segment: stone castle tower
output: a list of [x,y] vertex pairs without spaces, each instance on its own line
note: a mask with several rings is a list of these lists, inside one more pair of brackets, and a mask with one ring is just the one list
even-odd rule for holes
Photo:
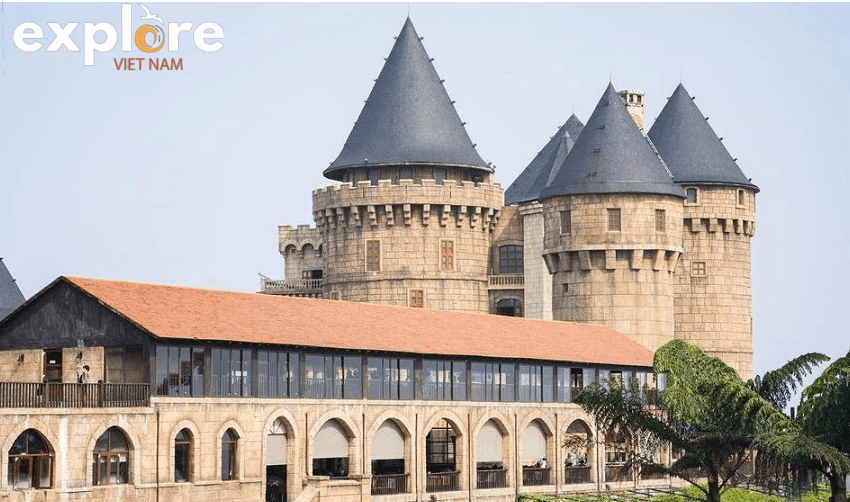
[[342,183],[313,192],[314,219],[322,236],[325,267],[324,286],[328,297],[343,300],[472,312],[487,312],[487,274],[490,239],[503,205],[503,188],[492,180],[493,169],[479,156],[460,119],[411,22],[408,17],[339,156],[324,172],[325,177]]
[[751,240],[755,231],[755,196],[759,189],[744,174],[724,146],[681,83],[675,90],[650,130],[648,135],[667,164],[676,183],[682,186],[686,194],[683,206],[682,234],[684,253],[675,271],[675,336],[696,344],[711,355],[717,356],[736,369],[745,379],[751,377],[753,371],[751,249]]
[[662,162],[639,130],[613,86],[609,84],[592,115],[553,179],[541,193],[544,223],[544,254],[549,271],[552,275],[553,319],[605,324],[654,351],[674,336],[674,307],[673,274],[682,251],[682,237],[678,223],[682,218],[683,189],[675,184]]
[[313,211],[316,227],[280,225],[279,248],[287,263],[284,281],[263,280],[262,292],[445,310],[501,314],[606,325],[654,350],[673,338],[682,338],[725,360],[745,378],[752,377],[752,293],[750,269],[750,240],[754,232],[756,187],[746,178],[682,86],[678,86],[647,135],[644,131],[644,93],[633,90],[617,91],[609,84],[586,125],[572,114],[505,192],[493,179],[493,168],[479,156],[408,17],[340,154],[324,172],[324,176],[339,183],[313,191]]

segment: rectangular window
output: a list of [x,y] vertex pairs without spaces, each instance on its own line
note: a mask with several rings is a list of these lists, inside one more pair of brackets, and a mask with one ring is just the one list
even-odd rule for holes
[[621,231],[621,213],[619,208],[610,208],[607,210],[608,216],[608,226],[607,224],[608,231]]
[[441,240],[440,259],[441,267],[441,271],[454,271],[454,240]]
[[366,240],[366,271],[380,271],[381,267],[380,248],[380,240]]
[[560,224],[561,234],[566,235],[571,234],[571,210],[562,210],[560,213]]
[[706,277],[706,263],[703,261],[696,261],[692,263],[692,269],[691,273],[692,277]]
[[424,308],[424,290],[412,289],[409,292],[409,307],[414,308]]
[[743,189],[739,189],[737,192],[738,205],[741,206],[745,205],[745,193]]
[[377,358],[369,357],[367,361],[368,399],[384,399],[407,400],[413,398],[413,386],[414,380],[413,359]]
[[258,351],[257,356],[257,378],[258,396],[263,397],[296,397],[298,392],[292,393],[293,383],[297,385],[297,379],[293,381],[293,376],[297,374],[298,355],[284,352]]
[[437,400],[466,400],[465,362],[461,361],[424,360],[422,372],[422,399]]
[[695,188],[687,188],[686,191],[686,201],[691,204],[696,204],[698,201],[697,189]]
[[212,388],[211,395],[224,396],[251,396],[251,384],[249,371],[251,367],[251,350],[212,348],[211,353],[211,364],[212,368],[211,377]]
[[578,394],[584,387],[584,371],[579,368],[572,368],[570,371],[570,380],[569,384],[570,388],[571,400],[575,398]]
[[304,385],[304,397],[323,398],[334,398],[359,399],[362,394],[361,372],[362,366],[362,357],[348,357],[313,355],[309,354],[305,356]]
[[661,209],[655,209],[655,230],[660,233],[664,233],[666,229],[666,211]]
[[502,274],[522,274],[524,266],[523,257],[523,247],[518,245],[504,245],[499,248],[499,272]]
[[513,364],[483,363],[472,363],[471,368],[471,380],[472,400],[497,402],[498,401],[514,401],[514,393],[515,369]]

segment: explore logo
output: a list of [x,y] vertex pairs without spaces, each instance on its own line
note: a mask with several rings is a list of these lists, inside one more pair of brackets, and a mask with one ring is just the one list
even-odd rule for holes
[[[221,49],[224,32],[219,24],[212,22],[201,23],[192,31],[193,23],[187,22],[180,23],[172,22],[168,23],[166,37],[165,22],[157,14],[153,14],[145,5],[138,4],[146,13],[141,19],[160,23],[162,27],[156,24],[144,24],[133,32],[132,27],[132,4],[121,4],[121,29],[120,36],[122,52],[131,52],[133,44],[143,53],[152,54],[158,52],[167,44],[167,52],[178,52],[181,33],[191,32],[195,46],[203,52],[214,52]],[[94,52],[108,52],[116,46],[120,35],[113,25],[106,22],[93,23],[85,22],[84,26],[83,49],[85,66],[94,66]],[[24,52],[36,52],[44,45],[37,40],[44,40],[44,31],[39,24],[32,22],[24,22],[16,27],[13,34],[13,40],[16,47]],[[63,25],[51,22],[47,24],[54,34],[54,38],[45,52],[57,52],[63,45],[69,52],[80,52],[79,46],[70,38],[79,23],[73,22]],[[160,62],[153,57],[149,62],[149,69],[182,69],[182,57],[178,60],[171,58],[171,65],[164,57]],[[114,58],[116,69],[142,69],[143,58]],[[95,37],[98,33],[103,34],[99,43]],[[137,60],[139,67],[134,68]]]

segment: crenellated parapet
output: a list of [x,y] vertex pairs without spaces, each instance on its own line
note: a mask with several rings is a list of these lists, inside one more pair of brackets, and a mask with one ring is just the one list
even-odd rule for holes
[[392,184],[390,180],[380,180],[377,186],[366,181],[327,186],[313,191],[314,218],[319,231],[346,226],[365,230],[398,226],[447,227],[478,229],[491,232],[495,229],[503,203],[503,192],[500,184],[483,184],[466,181],[458,183],[446,179],[441,186],[433,180],[424,180],[419,184],[414,184],[412,180],[403,180],[397,184]]

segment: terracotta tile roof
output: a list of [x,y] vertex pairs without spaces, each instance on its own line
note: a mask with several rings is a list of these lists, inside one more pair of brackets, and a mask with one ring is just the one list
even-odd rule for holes
[[67,281],[94,297],[109,308],[158,338],[240,342],[441,355],[480,356],[639,366],[651,366],[653,355],[648,349],[604,326],[527,319],[481,314],[472,314],[280,296],[74,277],[62,277]]

